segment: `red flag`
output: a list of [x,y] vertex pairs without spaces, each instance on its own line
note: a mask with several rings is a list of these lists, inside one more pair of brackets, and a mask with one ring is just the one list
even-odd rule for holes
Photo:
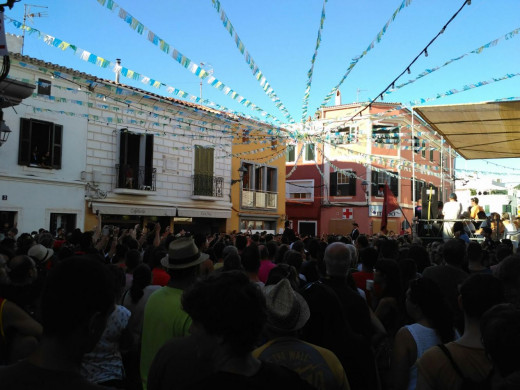
[[387,182],[385,182],[384,191],[384,197],[382,213],[381,227],[381,231],[386,231],[388,214],[395,210],[400,208],[397,199],[392,192],[389,187]]

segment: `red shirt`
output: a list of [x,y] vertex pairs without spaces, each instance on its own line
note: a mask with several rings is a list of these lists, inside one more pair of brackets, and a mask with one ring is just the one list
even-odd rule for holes
[[366,292],[366,281],[369,280],[373,280],[375,275],[371,272],[358,271],[351,274],[356,284],[356,286]]

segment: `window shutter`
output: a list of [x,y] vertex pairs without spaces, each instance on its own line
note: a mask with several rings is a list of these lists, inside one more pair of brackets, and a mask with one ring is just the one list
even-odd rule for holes
[[56,169],[61,169],[62,161],[62,145],[63,127],[62,125],[54,124],[53,128],[52,143],[52,167]]
[[30,163],[31,149],[31,120],[29,119],[21,118],[20,127],[19,153],[18,160],[18,165],[27,165]]
[[337,194],[337,172],[334,172],[330,173],[330,196],[336,196]]
[[154,136],[148,133],[145,137],[146,142],[145,149],[145,154],[144,181],[145,185],[149,186],[153,186],[153,154]]
[[[349,195],[351,196],[355,196],[356,194],[356,179],[354,176],[350,176],[349,179]],[[356,176],[356,172],[352,171],[352,174]]]
[[398,183],[398,179],[397,177],[388,175],[389,181],[389,185],[390,189],[396,198],[397,197],[398,197],[399,192]]
[[371,193],[373,196],[377,196],[379,189],[379,172],[377,171],[372,171],[371,174]]
[[127,159],[126,160],[127,148],[127,133],[122,131],[120,133],[120,160],[119,158],[120,166],[120,171],[123,171],[123,167],[126,163]]

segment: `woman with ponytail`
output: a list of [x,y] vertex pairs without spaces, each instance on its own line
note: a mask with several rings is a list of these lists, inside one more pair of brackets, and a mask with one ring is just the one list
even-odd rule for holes
[[454,340],[459,337],[454,328],[453,316],[449,309],[437,284],[429,278],[422,278],[411,281],[406,295],[406,309],[410,317],[415,323],[402,327],[396,334],[392,353],[391,368],[395,390],[416,389],[417,372],[416,361],[426,350],[438,344],[444,344]]

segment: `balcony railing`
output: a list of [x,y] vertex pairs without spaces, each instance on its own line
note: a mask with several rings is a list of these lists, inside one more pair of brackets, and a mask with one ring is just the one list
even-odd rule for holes
[[223,197],[223,188],[224,178],[211,175],[201,174],[194,174],[193,177],[193,195],[199,196],[218,197]]
[[262,191],[248,190],[244,189],[242,192],[241,202],[241,206],[245,208],[256,208],[273,209],[277,209],[278,198],[278,194],[275,192],[266,192]]
[[116,175],[117,179],[116,188],[122,188],[138,190],[152,191],[156,191],[156,168],[149,166],[140,166],[132,164],[118,165],[115,166],[116,170]]

